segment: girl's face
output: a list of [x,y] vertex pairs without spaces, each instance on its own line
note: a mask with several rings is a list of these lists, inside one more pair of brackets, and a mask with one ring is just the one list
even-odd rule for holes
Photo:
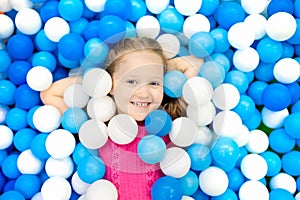
[[130,53],[124,57],[120,63],[116,67],[116,69],[112,76],[113,82],[113,87],[111,93],[113,96],[116,103],[117,109],[117,113],[122,114],[128,114],[138,121],[143,121],[150,111],[157,109],[161,105],[164,93],[163,88],[163,82],[164,70],[163,61],[161,57],[155,53],[150,51],[138,51]]

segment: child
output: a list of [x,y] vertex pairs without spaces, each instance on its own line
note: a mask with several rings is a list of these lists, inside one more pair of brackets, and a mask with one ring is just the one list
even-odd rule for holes
[[[189,78],[197,75],[203,60],[193,56],[189,56],[167,60],[159,43],[154,39],[142,37],[144,38],[128,38],[124,39],[113,46],[110,51],[105,64],[107,72],[112,76],[113,84],[112,89],[110,93],[115,101],[118,113],[130,114],[138,123],[139,127],[138,135],[134,141],[128,144],[122,145],[117,144],[110,140],[105,145],[99,149],[99,155],[103,160],[106,165],[106,172],[104,178],[110,181],[116,186],[120,200],[151,199],[151,188],[154,182],[162,175],[157,165],[151,165],[144,162],[138,157],[137,150],[137,146],[141,138],[147,134],[143,122],[147,115],[153,110],[158,109],[161,105],[171,116],[174,119],[180,116],[184,113],[184,101],[170,98],[164,97],[163,84],[163,78],[164,74],[167,70],[174,69],[181,70]],[[70,85],[82,80],[77,77],[68,77],[54,83],[48,90],[41,92],[41,98],[44,104],[49,104],[55,106],[63,113],[67,108],[63,101],[62,97],[65,89]]]

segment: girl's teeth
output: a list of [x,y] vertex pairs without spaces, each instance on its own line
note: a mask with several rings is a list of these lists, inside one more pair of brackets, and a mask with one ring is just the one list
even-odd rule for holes
[[133,103],[135,106],[144,107],[148,105],[148,103],[136,102]]

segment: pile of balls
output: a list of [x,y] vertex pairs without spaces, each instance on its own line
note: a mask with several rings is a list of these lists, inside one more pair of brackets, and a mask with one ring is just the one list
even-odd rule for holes
[[[103,161],[97,157],[97,151],[110,137],[121,143],[129,143],[131,138],[110,134],[104,122],[110,121],[111,133],[122,132],[116,125],[118,120],[131,122],[124,129],[136,130],[136,124],[126,115],[113,115],[115,111],[114,103],[107,95],[111,85],[111,78],[98,66],[103,66],[110,46],[125,37],[145,36],[157,39],[166,51],[168,58],[190,54],[205,59],[197,77],[186,79],[177,71],[166,73],[164,86],[166,94],[174,98],[183,97],[188,104],[185,116],[172,121],[167,113],[159,110],[151,112],[144,122],[150,135],[139,144],[138,152],[141,159],[147,163],[159,163],[165,175],[156,181],[152,188],[152,199],[263,199],[300,199],[300,139],[300,64],[300,0],[118,0],[0,0],[0,195],[0,200],[41,199],[45,200],[82,199],[117,199],[117,192],[112,183],[102,179],[106,169]],[[70,108],[62,115],[55,107],[41,104],[40,92],[46,90],[54,81],[82,72],[87,80],[96,80],[92,77],[102,75],[104,83],[94,99],[95,83],[89,81],[73,85],[65,91],[64,100]],[[168,134],[175,147],[165,148],[159,137]],[[99,114],[95,110],[107,111]]]

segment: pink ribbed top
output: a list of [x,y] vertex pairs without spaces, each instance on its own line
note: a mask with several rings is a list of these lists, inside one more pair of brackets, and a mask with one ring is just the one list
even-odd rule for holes
[[147,133],[144,126],[139,125],[138,130],[138,134],[134,141],[130,143],[125,145],[121,145],[117,144],[110,140],[109,139],[104,146],[99,149],[99,155],[103,160],[106,166],[106,172],[104,178],[112,182],[116,187],[118,191],[119,200],[151,200],[151,190],[152,186],[157,179],[163,175],[160,169],[158,164],[153,165],[143,162],[139,157],[137,153],[137,148],[139,142],[143,136],[147,135]]

